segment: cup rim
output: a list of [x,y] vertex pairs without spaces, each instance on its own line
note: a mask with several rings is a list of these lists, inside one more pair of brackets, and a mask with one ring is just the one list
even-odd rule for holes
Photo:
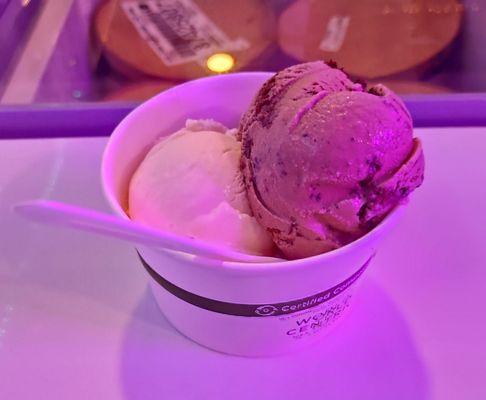
[[307,267],[313,268],[318,264],[324,263],[333,258],[342,256],[371,241],[389,227],[401,216],[405,209],[405,205],[399,205],[388,213],[384,219],[376,226],[364,235],[349,243],[336,249],[316,255],[292,260],[282,259],[282,261],[272,262],[241,262],[213,259],[199,256],[192,259],[193,255],[188,253],[170,250],[162,251],[170,257],[179,260],[184,263],[189,263],[206,269],[208,268],[220,270],[222,269],[233,272],[239,272],[246,274],[279,272],[300,269]]
[[[402,213],[406,205],[400,204],[390,211],[380,223],[361,237],[335,250],[308,257],[292,260],[285,260],[274,262],[242,262],[221,260],[204,257],[195,257],[191,254],[183,252],[168,250],[159,250],[168,256],[177,259],[186,264],[187,263],[207,269],[213,269],[238,272],[245,274],[263,273],[275,271],[280,272],[297,269],[307,266],[314,266],[318,263],[323,263],[332,258],[348,253],[357,247],[365,244],[377,236],[397,219]],[[113,211],[121,218],[130,219],[116,198],[109,181],[109,166],[113,164],[112,158],[118,143],[122,141],[126,130],[124,129],[134,119],[138,118],[144,108],[158,101],[159,97],[181,90],[189,86],[198,85],[201,81],[235,79],[245,76],[267,78],[272,76],[274,72],[242,72],[236,73],[206,77],[189,81],[166,90],[144,101],[123,118],[113,131],[106,144],[102,155],[101,170],[101,182],[104,195]]]

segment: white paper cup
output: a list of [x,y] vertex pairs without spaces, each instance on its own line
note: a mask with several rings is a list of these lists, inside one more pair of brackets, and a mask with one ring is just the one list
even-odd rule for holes
[[[165,252],[146,247],[137,247],[142,263],[149,273],[151,288],[160,308],[168,319],[182,334],[207,347],[226,353],[248,356],[264,356],[289,352],[303,347],[325,334],[343,315],[350,305],[350,300],[360,278],[375,254],[381,238],[386,234],[402,207],[398,207],[380,225],[358,240],[335,251],[304,259],[274,263],[255,264],[217,261],[177,252]],[[107,199],[115,213],[126,219],[128,183],[134,171],[152,145],[159,137],[170,134],[183,127],[186,119],[212,118],[230,127],[236,127],[242,114],[247,108],[263,82],[270,77],[271,73],[238,73],[195,80],[166,91],[140,105],[121,122],[109,139],[102,161],[102,182]]]

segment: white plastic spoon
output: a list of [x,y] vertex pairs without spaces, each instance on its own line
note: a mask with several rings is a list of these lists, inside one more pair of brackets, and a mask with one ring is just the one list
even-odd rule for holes
[[234,251],[224,247],[163,231],[150,228],[132,221],[123,219],[119,217],[94,210],[54,201],[42,200],[34,200],[15,205],[14,210],[21,215],[30,219],[43,223],[76,229],[104,235],[139,244],[166,250],[180,251],[196,255],[223,260],[253,263],[263,263],[284,261],[278,258],[252,255]]

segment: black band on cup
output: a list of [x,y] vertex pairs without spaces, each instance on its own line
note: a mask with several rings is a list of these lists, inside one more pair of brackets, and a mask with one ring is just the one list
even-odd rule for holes
[[151,277],[161,286],[171,294],[186,302],[203,309],[223,314],[247,317],[256,317],[277,316],[289,314],[307,309],[318,305],[328,301],[340,294],[344,291],[358,279],[367,267],[373,256],[373,255],[365,262],[361,268],[348,278],[339,284],[331,288],[317,294],[297,300],[282,303],[266,304],[248,304],[230,303],[203,297],[187,291],[179,287],[168,281],[151,268],[139,253],[138,254],[143,265]]

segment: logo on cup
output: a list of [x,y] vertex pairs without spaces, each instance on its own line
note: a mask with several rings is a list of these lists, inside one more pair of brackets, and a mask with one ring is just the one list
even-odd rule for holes
[[272,315],[279,310],[274,306],[270,305],[263,305],[256,308],[255,313],[261,316],[268,316]]

